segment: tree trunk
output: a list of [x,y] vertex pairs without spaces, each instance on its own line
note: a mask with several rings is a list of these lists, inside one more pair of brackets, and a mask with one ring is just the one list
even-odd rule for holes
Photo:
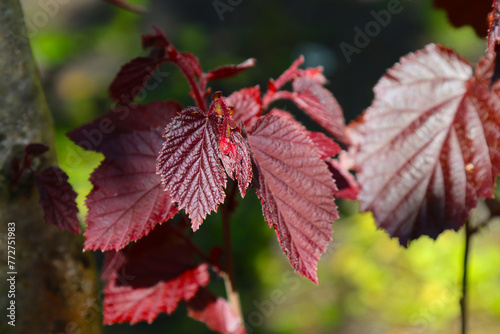
[[[35,168],[39,169],[56,164],[53,125],[40,83],[37,70],[33,60],[19,0],[0,0],[0,7],[0,278],[0,333],[54,333],[101,333],[100,307],[96,299],[96,275],[91,254],[82,252],[84,237],[59,230],[44,223],[33,177],[24,177],[18,185],[14,186],[10,182],[12,174],[10,167],[13,157],[22,158],[24,146],[32,142],[40,142],[49,146],[51,150],[36,162]],[[15,226],[15,256],[13,269],[7,266],[8,251],[7,238],[8,226]],[[11,311],[7,310],[15,301],[15,326],[9,325]],[[15,281],[15,293],[10,283]]]

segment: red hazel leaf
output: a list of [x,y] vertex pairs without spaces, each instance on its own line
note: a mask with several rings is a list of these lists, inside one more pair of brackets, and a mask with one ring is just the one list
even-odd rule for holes
[[200,288],[196,296],[186,303],[188,310],[188,316],[196,320],[203,322],[212,330],[220,333],[229,334],[245,334],[246,332],[242,319],[234,312],[230,305],[224,298],[216,297],[204,288]]
[[157,152],[162,148],[162,132],[159,128],[148,132],[136,132],[121,135],[118,139],[105,146],[103,152],[106,158],[92,174],[90,179],[94,187],[88,197],[86,203],[89,208],[87,223],[85,249],[117,250],[123,248],[131,241],[137,240],[149,233],[156,225],[169,219],[175,215],[177,211],[171,200],[168,192],[162,191],[161,180],[155,171]]
[[298,78],[293,81],[293,87],[295,94],[293,101],[307,114],[337,139],[345,143],[345,122],[342,109],[332,94],[320,84],[313,79],[309,78]]
[[335,184],[328,169],[308,136],[307,131],[296,122],[291,121],[286,118],[273,115],[266,115],[258,120],[248,137],[248,141],[253,154],[254,162],[259,172],[259,184],[257,190],[257,194],[262,203],[264,216],[269,225],[275,229],[280,245],[295,270],[308,278],[317,284],[316,266],[322,253],[324,253],[331,238],[331,223],[338,218],[338,214],[333,195],[336,190]]
[[247,142],[243,137],[239,131],[231,131],[230,136],[226,137],[229,141],[231,148],[226,153],[222,150],[221,159],[227,174],[232,179],[236,178],[238,180],[239,188],[242,197],[244,197],[252,178],[252,166],[250,156],[250,150]]
[[164,135],[165,141],[158,157],[157,168],[157,173],[161,175],[161,179],[165,190],[170,192],[174,202],[179,203],[179,209],[185,209],[192,221],[192,227],[195,232],[199,227],[208,213],[217,209],[218,205],[224,201],[225,196],[226,176],[220,162],[219,133],[220,119],[216,112],[208,115],[194,106],[186,109],[167,126]]
[[[336,160],[329,158],[338,155],[342,150],[333,140],[322,133],[316,132],[308,132],[307,133],[314,146],[320,155],[320,159],[325,161],[329,169],[336,184],[337,190],[335,193],[335,197],[356,200],[359,190],[359,186],[355,180],[353,175]],[[279,109],[274,108],[269,113],[269,115],[274,115],[294,123],[298,126],[301,127],[300,123],[296,121],[290,113]]]
[[68,176],[60,168],[52,166],[44,169],[40,173],[35,174],[37,187],[39,192],[39,200],[43,209],[45,222],[55,226],[61,230],[69,231],[76,234],[80,234],[80,228],[77,216],[78,210],[76,204],[76,193],[68,182]]
[[309,136],[311,140],[316,148],[320,153],[320,159],[324,160],[326,158],[335,156],[341,152],[341,148],[333,140],[322,133],[318,132],[309,132]]
[[150,323],[161,313],[171,314],[175,310],[180,302],[192,299],[200,288],[208,284],[210,278],[207,264],[201,264],[197,265],[193,264],[193,253],[191,248],[172,232],[173,227],[169,227],[168,223],[156,228],[145,238],[125,249],[107,256],[105,266],[103,270],[105,280],[103,310],[105,324],[128,322],[134,324],[144,320]]
[[[424,49],[403,57],[398,64],[391,68],[375,87],[375,99],[372,105],[352,127],[355,158],[359,171],[357,176],[361,187],[360,197],[361,210],[373,212],[377,224],[404,245],[424,234],[434,238],[447,229],[458,230],[467,217],[470,209],[476,206],[477,197],[491,197],[500,162],[498,149],[499,129],[499,103],[493,103],[496,94],[489,95],[489,81],[473,76],[470,64],[451,50],[442,46],[431,44]],[[476,69],[477,74],[485,73],[483,64]]]
[[254,67],[256,62],[254,58],[251,58],[246,60],[240,64],[236,65],[227,65],[219,67],[207,73],[206,78],[207,81],[221,79],[233,76],[249,68]]
[[[320,155],[320,159],[325,160],[326,158],[335,156],[342,151],[338,144],[333,141],[333,140],[322,133],[316,132],[307,131],[307,134],[316,149]],[[276,108],[272,108],[268,114],[271,115],[276,116],[291,122],[295,123],[297,126],[302,128],[302,125],[289,112]]]
[[[307,134],[316,149],[320,155],[320,159],[325,160],[326,158],[335,156],[342,151],[338,144],[333,141],[333,140],[322,133],[318,132],[313,132],[307,131]],[[295,123],[297,126],[302,128],[302,125],[289,112],[276,108],[272,108],[268,114],[271,115],[276,116],[291,122]]]
[[227,104],[234,107],[234,112],[233,119],[237,122],[244,124],[247,129],[251,128],[261,114],[262,110],[261,93],[258,85],[254,87],[245,88],[235,92],[230,95],[227,99]]

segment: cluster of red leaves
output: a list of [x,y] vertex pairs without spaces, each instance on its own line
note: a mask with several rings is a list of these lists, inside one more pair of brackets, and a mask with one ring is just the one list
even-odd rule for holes
[[[208,270],[223,274],[225,268],[199,252],[185,232],[186,224],[170,220],[182,209],[187,213],[192,231],[198,230],[207,216],[226,200],[227,177],[237,182],[242,197],[253,187],[260,199],[265,220],[275,230],[279,243],[294,269],[312,281],[317,282],[316,266],[331,239],[331,223],[339,216],[333,198],[361,199],[361,211],[372,211],[377,224],[404,245],[425,234],[435,239],[443,230],[460,228],[479,199],[492,196],[500,165],[500,86],[496,61],[500,37],[498,1],[494,1],[490,22],[487,54],[474,67],[451,49],[433,44],[404,57],[385,74],[376,86],[374,104],[346,129],[341,108],[331,93],[323,87],[326,81],[320,68],[300,69],[302,56],[275,80],[270,80],[264,94],[258,86],[238,90],[226,98],[216,92],[207,106],[208,82],[234,75],[255,65],[253,59],[234,65],[223,66],[205,74],[195,55],[177,51],[161,31],[143,37],[143,47],[151,50],[149,56],[137,58],[123,66],[110,87],[110,95],[117,104],[109,113],[69,133],[71,139],[86,149],[104,153],[105,159],[90,177],[94,187],[87,200],[89,209],[85,248],[109,251],[103,275],[105,283],[104,323],[152,321],[162,312],[170,314],[183,302],[190,316],[204,322],[212,329],[224,333],[245,333],[243,322],[225,299],[212,295],[206,287],[210,278]],[[165,62],[179,67],[188,80],[196,107],[183,108],[173,101],[158,101],[143,105],[132,103],[152,75]],[[340,142],[351,148],[341,161],[333,159],[342,149],[327,135],[308,131],[286,111],[270,107],[279,99],[289,99]],[[359,187],[347,169],[349,165],[358,170]],[[41,191],[43,202],[50,202],[50,186]],[[51,171],[40,174],[40,180],[51,180]],[[452,8],[451,4],[437,1],[436,5]],[[291,82],[292,90],[282,89]],[[204,260],[195,260],[195,252]]]
[[[356,198],[358,189],[353,177],[334,157],[342,150],[332,139],[321,133],[309,132],[286,111],[270,108],[271,103],[280,99],[289,99],[342,143],[346,143],[345,126],[342,111],[332,94],[323,87],[325,80],[321,68],[298,69],[303,62],[302,56],[277,79],[269,81],[268,90],[263,95],[258,86],[239,90],[224,98],[221,93],[213,94],[211,103],[207,107],[208,82],[232,76],[253,66],[255,61],[250,59],[238,65],[226,65],[204,73],[195,55],[178,51],[160,30],[153,34],[143,36],[143,47],[151,50],[149,56],[137,58],[124,65],[110,86],[110,96],[118,105],[105,115],[68,133],[74,142],[86,149],[104,153],[105,159],[90,177],[93,188],[86,201],[88,209],[85,249],[109,251],[103,277],[105,282],[104,323],[153,321],[160,312],[171,314],[180,302],[185,304],[191,317],[206,322],[209,327],[222,333],[244,333],[243,323],[225,299],[215,297],[205,287],[209,281],[208,269],[212,267],[217,274],[226,270],[202,254],[203,262],[195,262],[193,255],[197,250],[179,222],[175,223],[171,220],[181,209],[186,212],[193,232],[198,230],[207,215],[224,203],[228,176],[237,183],[242,197],[253,187],[261,201],[265,219],[275,231],[282,249],[297,272],[317,283],[316,266],[331,239],[331,223],[338,218],[334,197]],[[133,100],[147,84],[148,80],[164,62],[178,66],[188,80],[196,107],[183,108],[173,101],[158,101],[143,105],[134,104]],[[288,82],[292,82],[292,92],[281,88]]]
[[140,321],[146,321],[150,323],[161,313],[171,314],[177,307],[179,303],[183,303],[188,310],[188,314],[195,319],[205,322],[210,329],[223,333],[244,333],[241,319],[234,312],[224,299],[216,297],[204,287],[209,283],[210,278],[207,263],[195,263],[193,248],[181,231],[170,225],[165,224],[154,229],[147,237],[119,252],[110,252],[106,260],[101,276],[105,283],[104,294],[104,324],[110,324],[124,322],[134,324]]

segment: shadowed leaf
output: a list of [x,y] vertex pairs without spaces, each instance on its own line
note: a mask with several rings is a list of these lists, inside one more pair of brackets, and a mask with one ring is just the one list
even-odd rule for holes
[[492,0],[434,0],[434,6],[437,8],[444,9],[447,13],[450,22],[456,27],[460,27],[464,25],[471,25],[479,37],[485,37],[487,33],[488,25],[487,21],[490,10],[491,12]]
[[177,307],[180,301],[187,301],[194,297],[199,288],[209,283],[208,265],[204,264],[193,265],[193,253],[191,248],[172,232],[172,227],[165,225],[156,228],[151,234],[126,249],[108,254],[103,271],[103,279],[105,280],[103,310],[105,324],[127,322],[134,324],[140,321],[146,321],[150,323],[161,313],[171,314]]
[[36,183],[39,193],[40,198],[39,200],[44,212],[44,219],[46,223],[56,226],[61,230],[66,230],[76,234],[80,233],[80,228],[77,216],[78,210],[76,204],[76,193],[68,182],[68,177],[59,167],[48,167],[36,175]]

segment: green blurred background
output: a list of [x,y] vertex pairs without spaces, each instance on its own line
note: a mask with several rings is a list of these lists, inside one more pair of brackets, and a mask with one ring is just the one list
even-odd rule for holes
[[[471,28],[451,28],[444,13],[433,9],[430,1],[400,1],[404,11],[391,17],[391,22],[358,54],[353,54],[349,64],[338,45],[342,42],[353,44],[355,26],[363,29],[373,18],[369,11],[387,9],[387,1],[367,0],[263,1],[232,1],[239,4],[219,17],[212,1],[188,1],[145,0],[129,1],[149,9],[149,13],[141,16],[120,9],[99,0],[79,0],[27,1],[23,3],[34,53],[39,66],[46,94],[55,120],[59,161],[79,195],[78,200],[82,222],[86,211],[84,200],[90,190],[89,175],[103,157],[99,154],[82,151],[64,136],[67,131],[106,112],[112,104],[106,94],[109,84],[122,64],[137,56],[146,54],[140,47],[140,34],[151,33],[153,23],[162,28],[177,47],[196,54],[205,70],[229,63],[238,63],[250,57],[257,58],[257,67],[234,78],[214,83],[213,87],[227,95],[237,89],[258,84],[263,88],[270,77],[276,78],[300,54],[304,54],[307,66],[323,65],[329,81],[328,86],[343,107],[347,120],[355,119],[371,102],[373,87],[384,72],[402,56],[432,42],[441,43],[452,47],[473,63],[484,53],[485,41],[477,37]],[[252,192],[240,204],[233,220],[233,238],[237,279],[249,333],[459,333],[459,289],[464,238],[463,231],[443,233],[436,242],[423,237],[405,250],[382,231],[376,230],[371,214],[357,214],[357,203],[338,201],[342,218],[334,223],[333,241],[318,267],[320,285],[316,286],[293,271],[277,242],[274,232],[265,224],[256,195]],[[470,264],[470,291],[471,333],[500,333],[500,255],[499,248],[500,224],[496,222],[473,240]],[[105,333],[209,333],[205,326],[185,316],[186,312],[181,306],[172,316],[162,315],[152,324],[106,326]],[[148,93],[144,102],[157,99],[176,99],[186,106],[193,104],[187,94],[188,86],[178,70],[167,64],[161,69],[170,73],[158,89]],[[195,236],[205,250],[223,241],[218,215],[211,215]],[[223,295],[223,283],[215,278],[210,288]],[[295,111],[292,105],[276,103],[281,107]],[[307,125],[312,125],[297,113],[298,118]]]

